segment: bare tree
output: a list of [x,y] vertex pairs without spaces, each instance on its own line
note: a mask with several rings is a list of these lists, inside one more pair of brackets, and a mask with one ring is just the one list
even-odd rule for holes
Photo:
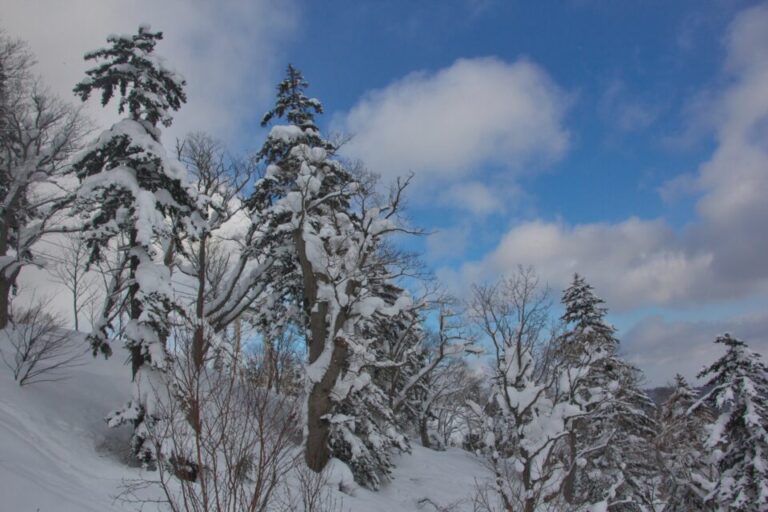
[[[74,329],[80,331],[80,316],[84,309],[92,309],[89,320],[93,323],[95,313],[94,308],[94,303],[98,295],[97,285],[99,277],[89,270],[89,258],[90,252],[81,236],[77,234],[67,234],[58,242],[49,241],[50,246],[54,248],[44,257],[54,262],[50,269],[55,280],[68,289],[71,298]],[[49,253],[56,251],[54,255]]]
[[36,383],[57,381],[66,377],[66,371],[81,364],[86,353],[81,339],[72,336],[71,332],[63,328],[64,323],[58,316],[50,313],[50,300],[36,300],[27,308],[15,311],[13,316],[14,320],[10,327],[0,332],[5,339],[0,339],[0,357],[12,372],[15,380],[22,386]]
[[220,333],[243,315],[261,295],[266,285],[263,275],[271,268],[274,258],[260,251],[258,240],[261,235],[252,219],[252,214],[240,194],[256,175],[257,169],[254,159],[237,159],[230,156],[219,142],[205,134],[195,133],[177,143],[177,156],[186,166],[194,181],[198,197],[205,205],[198,205],[206,218],[194,240],[188,240],[187,265],[178,266],[181,273],[194,280],[191,314],[196,324],[191,353],[194,361],[201,366],[210,347],[211,333]]
[[10,320],[10,293],[22,268],[26,265],[39,263],[33,247],[44,235],[53,231],[67,231],[62,226],[61,215],[71,195],[67,193],[64,178],[68,171],[66,164],[69,158],[80,146],[85,130],[85,124],[79,110],[56,98],[32,76],[30,69],[35,61],[25,43],[10,39],[0,33],[0,140],[0,328],[4,328]]
[[432,403],[429,411],[434,419],[436,437],[444,447],[452,446],[457,439],[462,439],[471,429],[469,416],[472,412],[467,404],[467,400],[478,400],[481,393],[481,384],[484,376],[472,372],[464,360],[453,360],[436,374]]

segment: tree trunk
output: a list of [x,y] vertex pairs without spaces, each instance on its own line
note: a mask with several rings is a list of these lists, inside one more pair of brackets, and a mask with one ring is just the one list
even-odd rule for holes
[[331,412],[331,393],[347,356],[347,347],[343,339],[337,338],[334,344],[332,356],[327,370],[320,381],[313,385],[308,397],[307,419],[308,431],[306,442],[305,460],[309,468],[316,472],[323,470],[331,457],[331,450],[329,444],[330,424],[325,416]]
[[14,282],[4,277],[0,277],[0,329],[3,329],[7,327],[10,320],[10,293]]
[[[136,272],[140,262],[138,256],[132,254],[129,259],[129,277],[131,284],[129,288],[129,302],[130,306],[129,313],[130,320],[136,321],[140,318],[143,311],[143,307],[140,300],[137,298],[139,286],[136,280]],[[146,362],[147,355],[143,354],[141,345],[133,342],[129,348],[131,360],[132,377],[134,380],[141,366]],[[135,251],[137,248],[137,231],[133,228],[130,235],[129,251]]]
[[264,337],[264,370],[266,374],[266,386],[267,390],[272,390],[274,386],[276,390],[275,375],[275,367],[273,341],[271,335],[269,335]]
[[192,355],[193,363],[198,371],[202,368],[207,350],[207,344],[204,335],[204,318],[205,292],[207,265],[207,253],[206,249],[207,241],[207,236],[203,236],[199,243],[198,258],[198,287],[196,301],[196,317],[198,324],[195,329],[192,341]]
[[[18,269],[8,274],[8,267],[0,268],[0,329],[6,328],[11,318],[10,305],[10,294],[14,283],[19,271]],[[0,211],[5,218],[0,218],[0,256],[7,256],[9,248],[10,221],[11,223],[10,214],[11,207],[5,211]]]
[[525,498],[524,503],[523,512],[535,512],[536,498],[532,491],[531,458],[527,455],[525,450],[521,450],[524,458],[525,458],[524,467],[522,474],[522,478],[523,490]]
[[566,476],[563,488],[563,496],[567,504],[574,504],[575,481],[577,464],[576,463],[576,437],[575,432],[571,431],[568,436],[569,461],[571,466],[569,471]]
[[308,429],[305,450],[305,460],[309,468],[316,472],[322,472],[332,455],[329,443],[330,425],[326,417],[332,410],[331,394],[338,378],[348,358],[348,346],[343,337],[338,335],[347,321],[347,312],[340,310],[336,316],[334,325],[329,325],[329,306],[327,302],[318,300],[318,291],[319,283],[327,280],[327,276],[315,272],[307,256],[305,242],[300,228],[292,233],[302,273],[304,288],[304,310],[309,320],[307,332],[308,340],[309,364],[316,362],[326,348],[326,343],[333,342],[330,361],[321,378],[312,385],[307,400],[307,425]]
[[424,413],[419,419],[419,432],[421,440],[422,445],[426,448],[431,448],[431,445],[428,433],[428,415]]

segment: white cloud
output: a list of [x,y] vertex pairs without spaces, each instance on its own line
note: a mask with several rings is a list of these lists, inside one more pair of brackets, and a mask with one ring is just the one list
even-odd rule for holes
[[[505,208],[501,195],[501,191],[478,181],[463,182],[456,183],[449,187],[442,195],[442,202],[447,205],[452,206],[458,209],[465,209],[477,215],[482,216],[494,213],[504,212]],[[514,188],[511,193],[514,197],[516,194]]]
[[630,361],[642,368],[649,384],[655,386],[664,385],[672,381],[675,374],[680,373],[691,382],[697,382],[696,376],[702,368],[711,364],[723,354],[723,347],[713,343],[717,336],[727,333],[745,341],[751,349],[766,356],[768,355],[768,313],[760,313],[713,321],[701,321],[697,322],[668,320],[658,316],[649,317],[642,320],[625,334],[620,347]]
[[511,271],[519,264],[536,266],[543,278],[556,288],[566,285],[573,272],[584,273],[614,308],[627,309],[648,304],[680,306],[748,296],[768,291],[768,235],[768,99],[768,5],[743,11],[732,23],[726,39],[727,59],[725,70],[728,80],[726,86],[713,97],[712,108],[716,121],[716,147],[710,159],[703,163],[695,174],[675,179],[660,189],[668,200],[681,191],[700,193],[696,219],[682,231],[675,231],[663,220],[644,220],[632,218],[616,223],[597,223],[572,226],[538,220],[517,225],[504,235],[495,249],[479,261],[466,264],[458,276],[464,280],[484,278]]
[[664,304],[682,300],[698,292],[703,279],[708,281],[708,273],[711,269],[712,255],[705,252],[692,255],[678,245],[673,231],[662,220],[644,221],[633,217],[619,224],[589,224],[570,227],[563,224],[539,221],[527,222],[512,229],[504,235],[496,248],[481,261],[467,264],[461,271],[470,279],[486,279],[513,271],[517,265],[533,265],[550,286],[559,291],[567,286],[575,272],[583,274],[608,301],[612,308],[623,309],[645,304]]
[[346,155],[364,160],[371,169],[387,177],[402,175],[414,170],[421,184],[434,181],[442,186],[445,182],[469,176],[477,176],[481,168],[488,165],[519,172],[526,166],[539,161],[551,161],[560,158],[568,148],[569,136],[562,123],[567,101],[566,96],[538,66],[526,60],[508,63],[495,58],[458,59],[454,64],[435,73],[419,72],[411,74],[382,89],[369,92],[349,112],[336,116],[334,127],[354,136],[344,148]]
[[[8,34],[28,41],[38,60],[38,71],[58,95],[76,102],[71,90],[93,63],[83,61],[83,53],[106,45],[106,36],[111,33],[134,33],[140,23],[150,23],[153,29],[164,31],[164,40],[158,44],[157,51],[187,79],[188,102],[176,116],[176,124],[169,135],[181,135],[190,130],[205,130],[221,137],[236,135],[243,122],[260,117],[261,113],[252,111],[250,106],[266,100],[271,94],[280,63],[281,47],[296,26],[293,1],[281,2],[266,0],[230,0],[223,2],[196,0],[177,0],[120,2],[115,0],[40,0],[30,1],[0,0],[3,16],[2,25]],[[110,105],[105,112],[93,101],[88,111],[100,126],[116,120],[116,107]]]

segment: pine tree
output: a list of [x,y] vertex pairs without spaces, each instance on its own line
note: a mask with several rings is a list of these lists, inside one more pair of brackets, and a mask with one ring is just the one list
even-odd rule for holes
[[674,391],[663,405],[660,415],[660,431],[658,439],[658,448],[663,470],[663,493],[665,504],[664,510],[671,511],[690,512],[709,510],[704,500],[716,475],[716,470],[710,461],[711,455],[710,451],[706,446],[706,425],[712,421],[714,415],[708,406],[692,407],[696,401],[696,393],[679,373],[675,378]]
[[604,321],[607,310],[602,299],[596,296],[592,286],[588,284],[582,276],[575,274],[572,284],[563,292],[562,301],[565,311],[561,318],[569,327],[568,331],[563,337],[563,349],[566,357],[571,353],[578,359],[584,352],[597,351],[603,351],[612,354],[615,350],[618,342],[615,336],[615,329]]
[[768,509],[768,403],[768,371],[759,354],[752,352],[744,342],[726,334],[717,338],[715,342],[726,346],[726,353],[717,361],[699,374],[700,378],[710,377],[704,388],[712,389],[694,405],[693,409],[705,405],[720,411],[709,432],[708,446],[714,449],[720,476],[707,500],[720,510],[727,511],[756,512]]
[[163,60],[154,54],[154,49],[163,34],[141,25],[136,35],[110,36],[107,40],[111,46],[86,54],[86,60],[99,62],[75,88],[75,92],[84,102],[94,93],[100,93],[102,106],[106,106],[115,95],[119,97],[118,112],[127,116],[101,134],[82,154],[73,167],[80,181],[78,204],[83,216],[86,242],[91,251],[90,260],[94,263],[102,260],[111,248],[117,247],[118,263],[112,274],[101,319],[95,326],[90,339],[94,354],[111,355],[110,337],[114,332],[112,322],[127,309],[128,322],[121,336],[130,353],[135,392],[132,400],[122,409],[111,414],[108,419],[110,426],[130,422],[134,425],[133,450],[145,462],[154,457],[152,448],[146,445],[147,430],[155,419],[152,403],[152,393],[164,388],[160,379],[169,357],[165,344],[169,331],[169,315],[175,307],[168,264],[174,251],[181,251],[181,232],[194,232],[195,198],[186,183],[186,171],[180,163],[167,155],[161,143],[159,124],[169,127],[172,121],[171,112],[179,109],[186,100],[183,79],[168,69]]
[[588,369],[572,386],[573,400],[583,406],[587,413],[571,420],[568,457],[571,462],[570,474],[565,486],[565,496],[568,503],[581,506],[603,502],[612,510],[646,510],[653,505],[656,473],[654,461],[649,458],[657,432],[657,426],[654,420],[655,406],[650,398],[640,388],[641,372],[617,356],[618,340],[615,336],[615,329],[605,321],[606,309],[589,284],[577,273],[571,286],[564,291],[562,301],[565,311],[562,319],[569,328],[561,338],[561,365]]
[[592,412],[587,429],[594,438],[602,441],[603,446],[586,458],[587,481],[590,485],[591,501],[605,501],[611,511],[654,511],[659,485],[658,466],[654,457],[654,442],[658,434],[658,426],[654,419],[656,415],[655,404],[641,388],[642,374],[638,369],[616,357],[605,359],[602,369],[608,384],[604,392],[606,398]]

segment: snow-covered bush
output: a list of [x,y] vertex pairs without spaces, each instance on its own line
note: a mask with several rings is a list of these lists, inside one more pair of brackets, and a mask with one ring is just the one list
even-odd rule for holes
[[[260,378],[252,370],[247,372],[238,366],[216,368],[210,365],[199,366],[191,357],[177,356],[172,369],[168,370],[168,388],[155,393],[158,420],[148,425],[147,440],[158,454],[157,479],[149,482],[159,485],[165,501],[173,512],[253,512],[274,509],[288,473],[300,461],[298,447],[301,437],[299,420],[301,407],[299,398],[284,394],[278,394],[259,385]],[[187,332],[174,332],[180,345],[178,353],[188,352],[192,336]]]

